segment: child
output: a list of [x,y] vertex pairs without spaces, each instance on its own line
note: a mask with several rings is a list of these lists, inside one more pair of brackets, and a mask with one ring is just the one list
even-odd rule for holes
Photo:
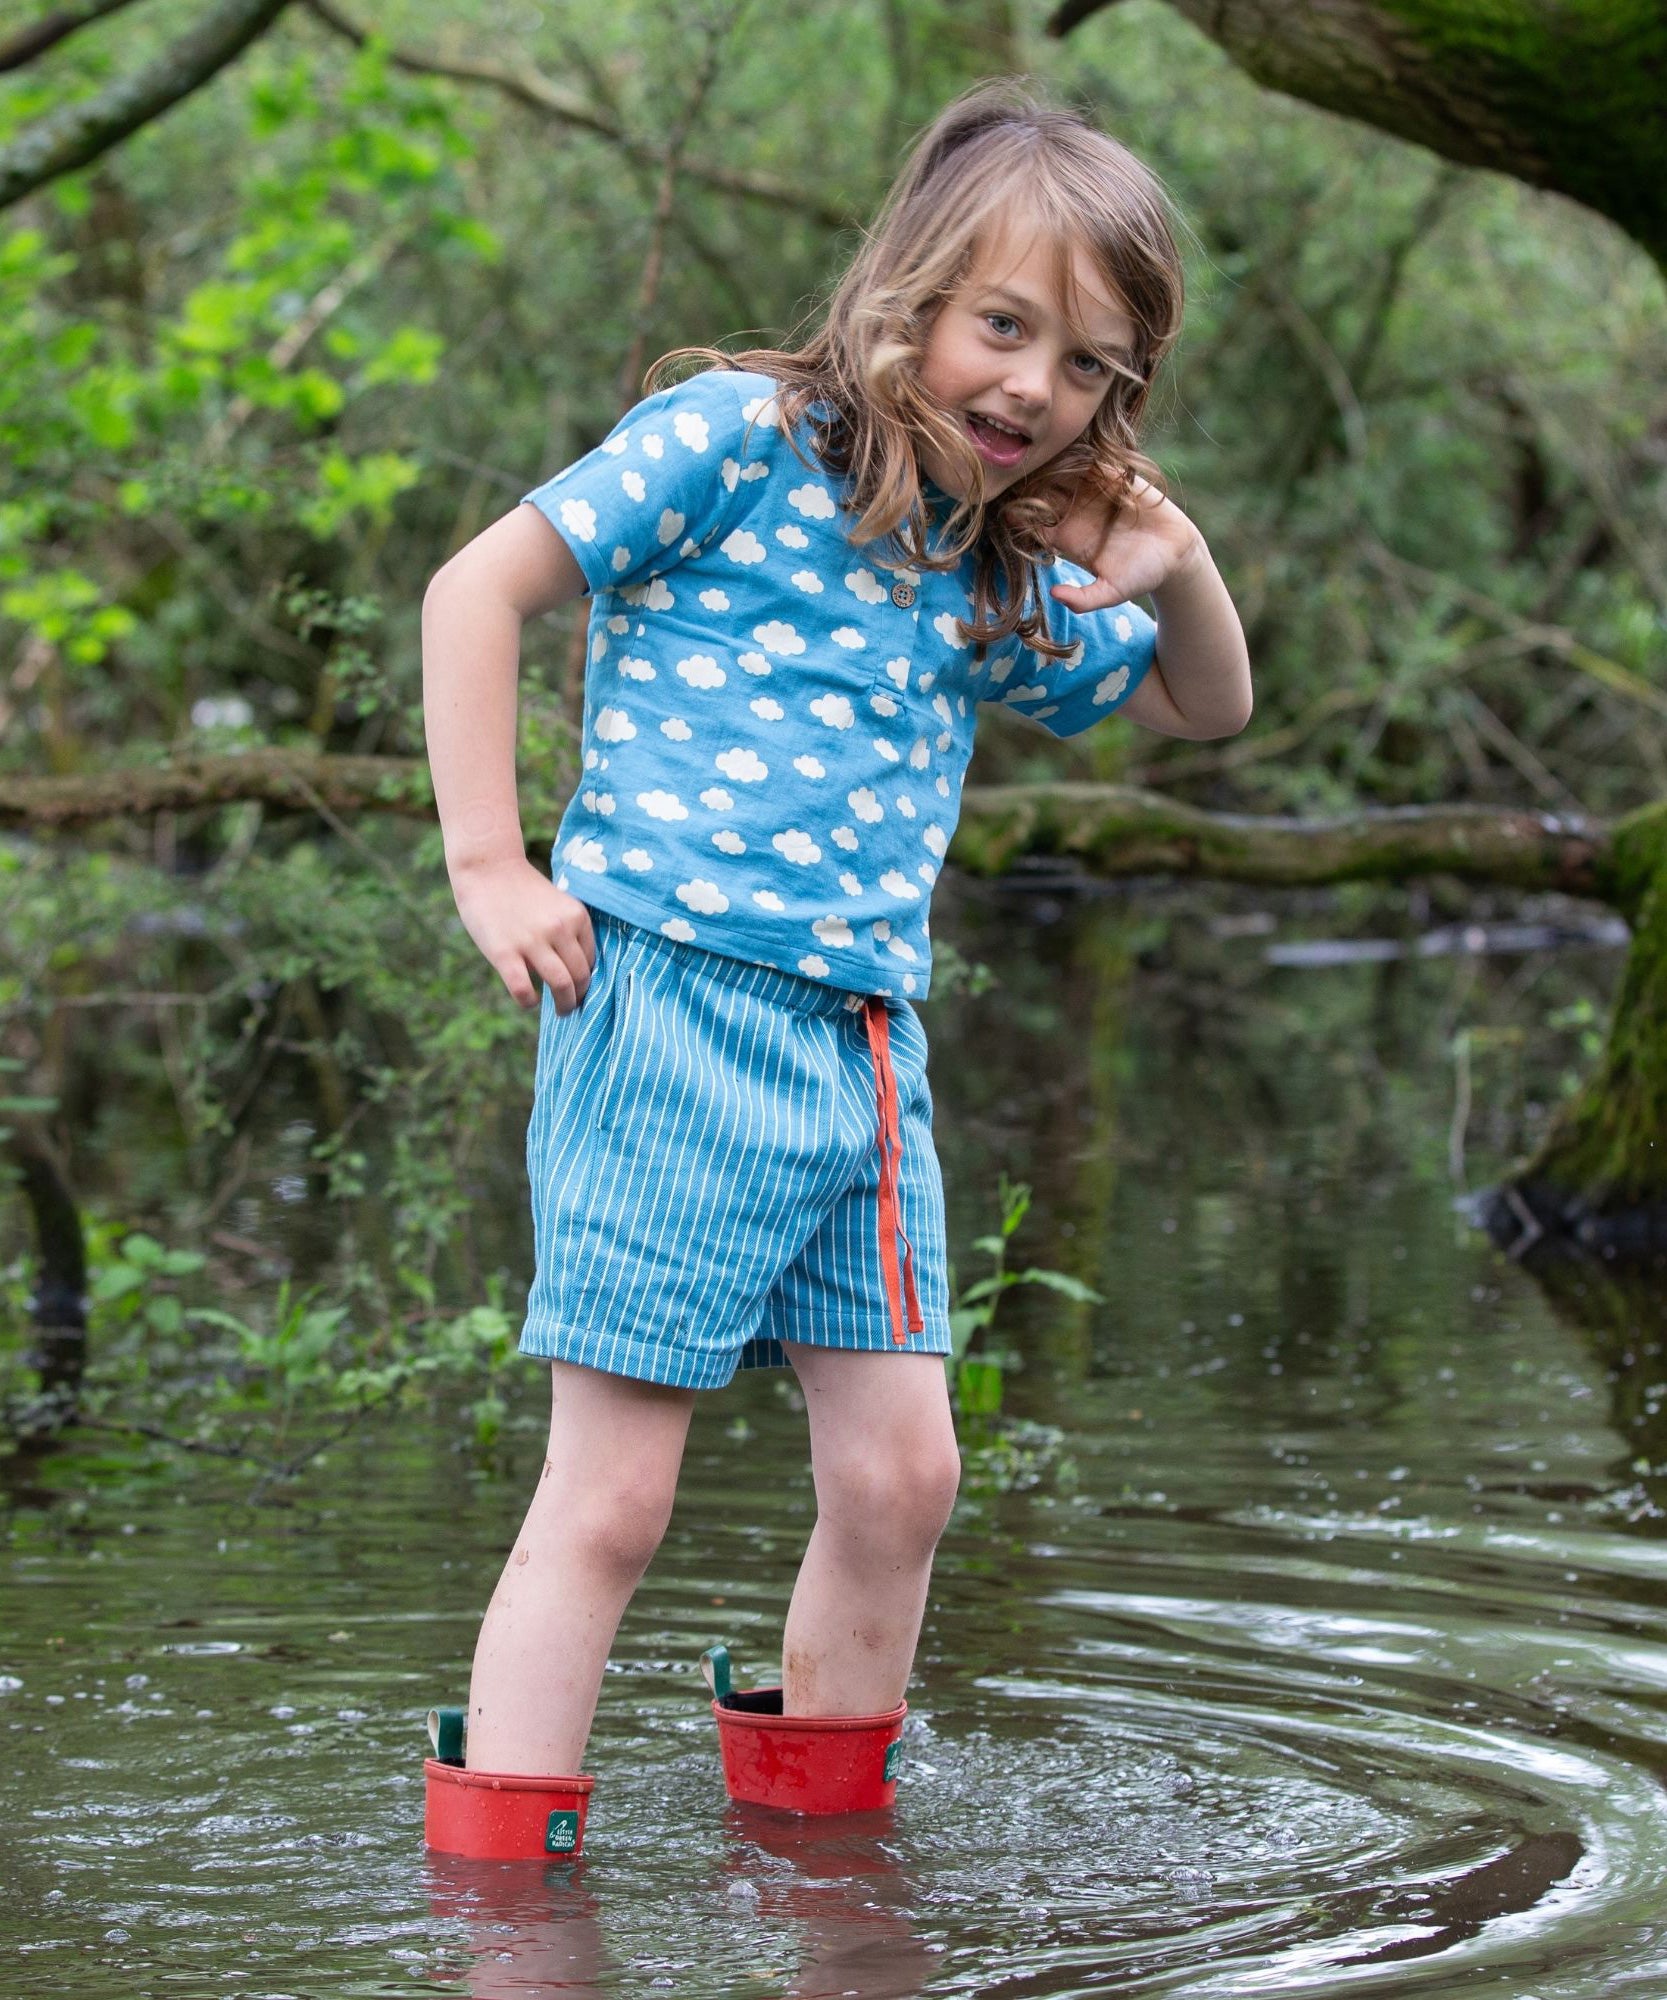
[[[450,876],[466,929],[524,1007],[544,988],[529,1154],[537,1260],[521,1348],[553,1361],[553,1414],[544,1472],[479,1636],[470,1695],[467,1767],[499,1774],[577,1773],[616,1624],[665,1529],[694,1397],[744,1367],[792,1364],[807,1402],[818,1516],[786,1617],[783,1668],[787,1715],[877,1717],[901,1702],[960,1465],[941,1358],[950,1350],[943,1211],[917,1000],[929,987],[929,895],[953,831],[979,701],[1002,702],[1069,736],[1116,710],[1160,733],[1213,738],[1245,726],[1251,688],[1240,623],[1200,534],[1159,488],[1135,438],[1156,370],[1179,333],[1183,278],[1160,187],[1131,155],[1073,115],[996,84],[955,102],[924,134],[813,338],[792,352],[697,353],[709,366],[638,404],[602,444],[469,544],[436,575],[423,606],[428,742]],[[515,687],[522,622],[591,592],[582,779],[558,832],[554,883],[526,861],[514,790]]]

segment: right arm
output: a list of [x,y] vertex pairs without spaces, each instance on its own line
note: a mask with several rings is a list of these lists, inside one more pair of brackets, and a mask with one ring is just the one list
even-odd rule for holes
[[451,886],[464,926],[521,1006],[537,1005],[537,979],[547,984],[558,1012],[570,1012],[584,997],[595,955],[588,910],[577,899],[561,891],[526,858],[517,800],[515,754],[520,635],[523,622],[582,597],[587,580],[560,533],[532,506],[521,505],[477,536],[442,567],[429,584],[422,608],[424,727]]

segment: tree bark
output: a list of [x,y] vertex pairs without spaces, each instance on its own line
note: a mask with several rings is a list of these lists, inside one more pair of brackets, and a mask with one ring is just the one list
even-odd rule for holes
[[[1172,5],[1210,37],[1255,81],[1409,139],[1461,164],[1491,168],[1574,199],[1610,218],[1667,267],[1667,122],[1660,107],[1667,68],[1667,11],[1658,0],[1604,0],[1572,6],[1565,0],[1170,0]],[[1063,36],[1116,0],[1065,0],[1049,21],[1050,32]]]
[[[1307,821],[1206,812],[1156,793],[1113,784],[1047,784],[967,789],[949,859],[972,874],[1001,875],[1023,856],[1067,856],[1101,876],[1174,875],[1294,887],[1367,880],[1394,882],[1437,873],[1502,886],[1616,900],[1615,830],[1601,822],[1531,811],[1467,806],[1414,807]],[[434,807],[427,766],[421,759],[267,751],[177,758],[168,763],[58,777],[0,777],[0,828],[52,830],[252,800],[280,810],[387,813],[432,820]],[[524,820],[532,839],[552,839],[571,770],[551,772],[546,799],[526,798]]]
[[200,88],[269,28],[291,0],[219,0],[196,26],[138,71],[32,125],[0,149],[0,210],[11,205],[58,177],[81,168]]
[[28,65],[83,27],[134,4],[136,0],[79,0],[79,4],[60,6],[29,25],[17,30],[0,43],[0,73],[9,72]]

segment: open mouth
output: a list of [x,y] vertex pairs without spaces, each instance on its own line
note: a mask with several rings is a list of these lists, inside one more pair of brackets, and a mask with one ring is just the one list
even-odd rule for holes
[[965,420],[969,434],[980,454],[988,463],[1001,468],[1009,468],[1019,463],[1032,442],[1029,435],[1016,427],[983,413],[967,411]]

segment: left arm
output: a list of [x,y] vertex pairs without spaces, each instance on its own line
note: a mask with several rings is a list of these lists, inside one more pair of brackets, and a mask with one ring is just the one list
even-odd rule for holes
[[1094,612],[1150,593],[1157,610],[1157,653],[1151,669],[1121,709],[1128,718],[1161,733],[1199,740],[1238,734],[1251,719],[1252,689],[1246,644],[1238,616],[1201,533],[1174,503],[1143,482],[1115,519],[1102,507],[1078,502],[1065,516],[1054,539],[1062,554],[1094,574],[1092,583],[1054,586],[1053,595],[1075,613]]

